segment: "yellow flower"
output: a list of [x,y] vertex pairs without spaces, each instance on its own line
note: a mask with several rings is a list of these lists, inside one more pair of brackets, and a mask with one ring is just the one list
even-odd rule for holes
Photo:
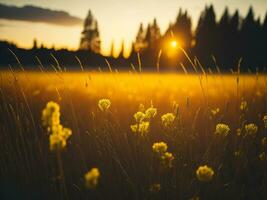
[[63,128],[60,134],[66,141],[72,134],[72,131],[68,128]]
[[138,124],[134,124],[136,125],[131,125],[130,127],[132,132],[134,133],[138,132]]
[[100,174],[100,172],[98,168],[92,168],[91,170],[86,173],[84,177],[85,181],[85,185],[86,187],[91,189],[96,187],[98,185]]
[[148,119],[155,117],[155,116],[157,113],[157,109],[153,107],[148,108],[145,112],[145,117]]
[[214,173],[213,169],[209,167],[206,165],[202,166],[199,166],[197,170],[196,171],[196,175],[198,180],[202,182],[206,182],[211,181],[214,175]]
[[66,128],[63,127],[60,123],[60,108],[58,104],[54,102],[50,101],[51,102],[48,102],[45,108],[42,112],[42,117],[43,125],[47,127],[47,129],[50,134],[49,138],[49,142],[50,150],[53,151],[60,151],[65,148],[66,144],[66,140],[70,137],[72,133],[70,129]]
[[247,107],[247,102],[246,101],[242,101],[240,105],[240,110],[245,111],[247,110],[248,106]]
[[169,127],[173,123],[175,119],[175,115],[172,113],[167,113],[163,115],[162,114],[161,121],[162,119],[162,123],[165,127]]
[[267,128],[267,113],[263,118],[263,120],[265,128]]
[[258,128],[255,124],[251,123],[252,124],[245,125],[245,129],[247,134],[250,135],[255,136],[257,132]]
[[55,134],[51,134],[49,137],[50,146],[50,150],[53,151],[60,151],[64,149],[66,145],[66,141],[61,135]]
[[42,113],[42,117],[41,117],[43,125],[43,126],[50,127],[54,125],[56,125],[60,124],[60,108],[58,104],[52,101],[51,101],[47,103],[45,108],[43,109]]
[[150,192],[154,193],[158,193],[161,189],[161,185],[159,183],[155,183],[151,185],[150,188]]
[[156,142],[158,143],[154,143],[152,147],[152,148],[155,153],[162,154],[166,152],[168,147],[166,143],[164,142]]
[[145,122],[143,121],[139,124],[131,125],[130,127],[133,133],[138,133],[142,136],[143,136],[148,133],[150,125],[150,124],[149,122]]
[[171,168],[172,166],[172,162],[174,159],[174,158],[173,154],[169,152],[165,152],[161,157],[161,161],[163,166],[167,168]]
[[226,136],[229,134],[230,130],[229,126],[225,124],[220,123],[222,124],[217,124],[216,127],[215,134],[219,135]]
[[215,116],[219,113],[220,109],[218,108],[214,109],[212,109],[211,112],[212,115]]
[[265,152],[263,152],[259,155],[259,159],[262,161],[267,161],[267,156]]
[[100,99],[98,103],[98,105],[101,111],[107,111],[109,108],[111,104],[111,101],[108,99]]
[[134,114],[134,117],[137,123],[138,123],[142,122],[145,118],[145,116],[146,116],[143,112],[139,111],[138,112]]

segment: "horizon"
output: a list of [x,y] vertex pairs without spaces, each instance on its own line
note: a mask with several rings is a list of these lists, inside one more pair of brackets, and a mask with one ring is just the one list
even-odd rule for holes
[[[112,7],[107,6],[103,7],[103,1],[98,1],[92,2],[88,7],[82,6],[85,2],[82,0],[75,1],[75,5],[71,3],[66,4],[62,1],[53,2],[52,6],[51,0],[34,2],[34,1],[15,0],[12,4],[5,0],[0,2],[1,5],[21,7],[27,5],[31,5],[35,7],[47,8],[53,11],[65,11],[70,21],[53,21],[41,22],[37,22],[30,18],[21,20],[13,19],[10,15],[8,20],[0,17],[0,39],[12,42],[23,48],[31,48],[33,44],[34,39],[48,47],[65,48],[72,50],[78,49],[84,20],[89,10],[90,9],[98,22],[101,41],[101,52],[104,56],[109,54],[112,41],[114,41],[115,56],[120,52],[122,39],[125,43],[125,55],[128,55],[133,41],[134,41],[141,21],[145,27],[156,18],[162,34],[166,31],[170,22],[174,22],[180,8],[187,10],[192,19],[193,29],[194,31],[199,17],[206,5],[213,4],[216,14],[216,20],[219,20],[225,8],[228,7],[231,15],[237,8],[243,18],[246,15],[250,6],[252,6],[254,10],[256,18],[260,17],[263,22],[267,9],[267,1],[259,0],[255,1],[247,0],[245,3],[240,0],[234,2],[228,1],[218,2],[218,0],[208,1],[205,0],[196,2],[195,0],[191,0],[186,2],[180,1],[171,1],[165,4],[158,2],[152,2],[148,0],[144,2],[131,2],[132,6],[122,1],[109,1],[105,4],[112,4]],[[114,15],[115,11],[120,8],[120,12]],[[151,5],[153,9],[148,9],[146,5]],[[109,20],[112,15],[112,23],[110,24]],[[127,16],[123,18],[120,16]]]

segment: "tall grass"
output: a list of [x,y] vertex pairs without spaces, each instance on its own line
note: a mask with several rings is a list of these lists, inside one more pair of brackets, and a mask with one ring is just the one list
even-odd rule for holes
[[[0,96],[0,141],[0,193],[1,199],[198,199],[267,199],[266,176],[267,162],[258,156],[267,150],[261,141],[267,136],[262,117],[267,113],[266,100],[266,77],[262,75],[254,76],[237,74],[229,75],[204,73],[203,68],[196,59],[195,71],[199,67],[203,75],[186,75],[138,73],[120,73],[86,72],[77,58],[83,73],[65,72],[59,66],[55,67],[56,73],[46,72],[29,72],[1,71]],[[65,149],[60,155],[49,150],[49,136],[41,121],[41,111],[51,99],[61,106],[61,119],[66,126],[71,128],[73,133]],[[157,110],[157,114],[150,122],[149,132],[143,136],[133,133],[129,127],[134,123],[133,114],[138,112],[140,102],[147,108],[151,106],[151,101]],[[171,168],[162,168],[158,158],[153,151],[152,145],[161,141],[166,143],[174,158]],[[98,167],[100,174],[99,185],[93,189],[89,189],[85,186],[84,175],[90,168]],[[214,176],[210,182],[199,182],[195,170],[206,164],[214,170]],[[166,113],[175,113],[175,119],[171,127],[163,127],[160,117]],[[216,125],[220,123],[227,124],[230,128],[230,133],[224,136],[215,134]],[[98,108],[98,99],[109,98],[112,104],[106,113]],[[249,123],[257,124],[258,128],[256,135],[248,134],[245,127]],[[247,109],[240,109],[241,101],[247,101]],[[153,189],[154,184],[160,184],[160,189]],[[139,72],[141,72],[141,61],[139,61]],[[113,68],[107,63],[111,72]],[[219,108],[218,112],[211,112]]]

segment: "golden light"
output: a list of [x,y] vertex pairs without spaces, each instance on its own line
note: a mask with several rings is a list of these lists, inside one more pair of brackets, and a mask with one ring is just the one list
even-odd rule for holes
[[176,40],[172,40],[170,44],[172,48],[176,48],[177,46],[177,41]]

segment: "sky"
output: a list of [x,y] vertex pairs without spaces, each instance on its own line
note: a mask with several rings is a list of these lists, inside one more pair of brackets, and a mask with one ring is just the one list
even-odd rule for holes
[[[232,14],[237,8],[243,16],[247,13],[249,6],[253,6],[255,13],[263,19],[267,11],[267,0],[74,0],[0,0],[0,40],[7,40],[15,42],[18,46],[26,48],[32,48],[33,40],[35,38],[49,47],[54,46],[57,48],[68,48],[74,50],[78,48],[80,39],[80,34],[83,28],[82,21],[86,16],[90,8],[98,22],[100,32],[102,53],[107,56],[110,51],[111,42],[114,41],[115,47],[115,51],[119,51],[123,39],[125,43],[126,51],[130,49],[132,41],[134,41],[141,21],[145,26],[156,18],[161,29],[161,32],[164,33],[170,22],[174,22],[180,8],[187,10],[192,18],[194,28],[201,12],[206,5],[213,4],[217,15],[218,20],[227,5]],[[22,7],[26,5],[32,5],[22,11],[10,6]],[[38,16],[40,12],[44,13],[48,17]],[[1,5],[5,12],[1,12]],[[10,10],[6,10],[7,5]],[[28,14],[32,11],[33,15]]]

